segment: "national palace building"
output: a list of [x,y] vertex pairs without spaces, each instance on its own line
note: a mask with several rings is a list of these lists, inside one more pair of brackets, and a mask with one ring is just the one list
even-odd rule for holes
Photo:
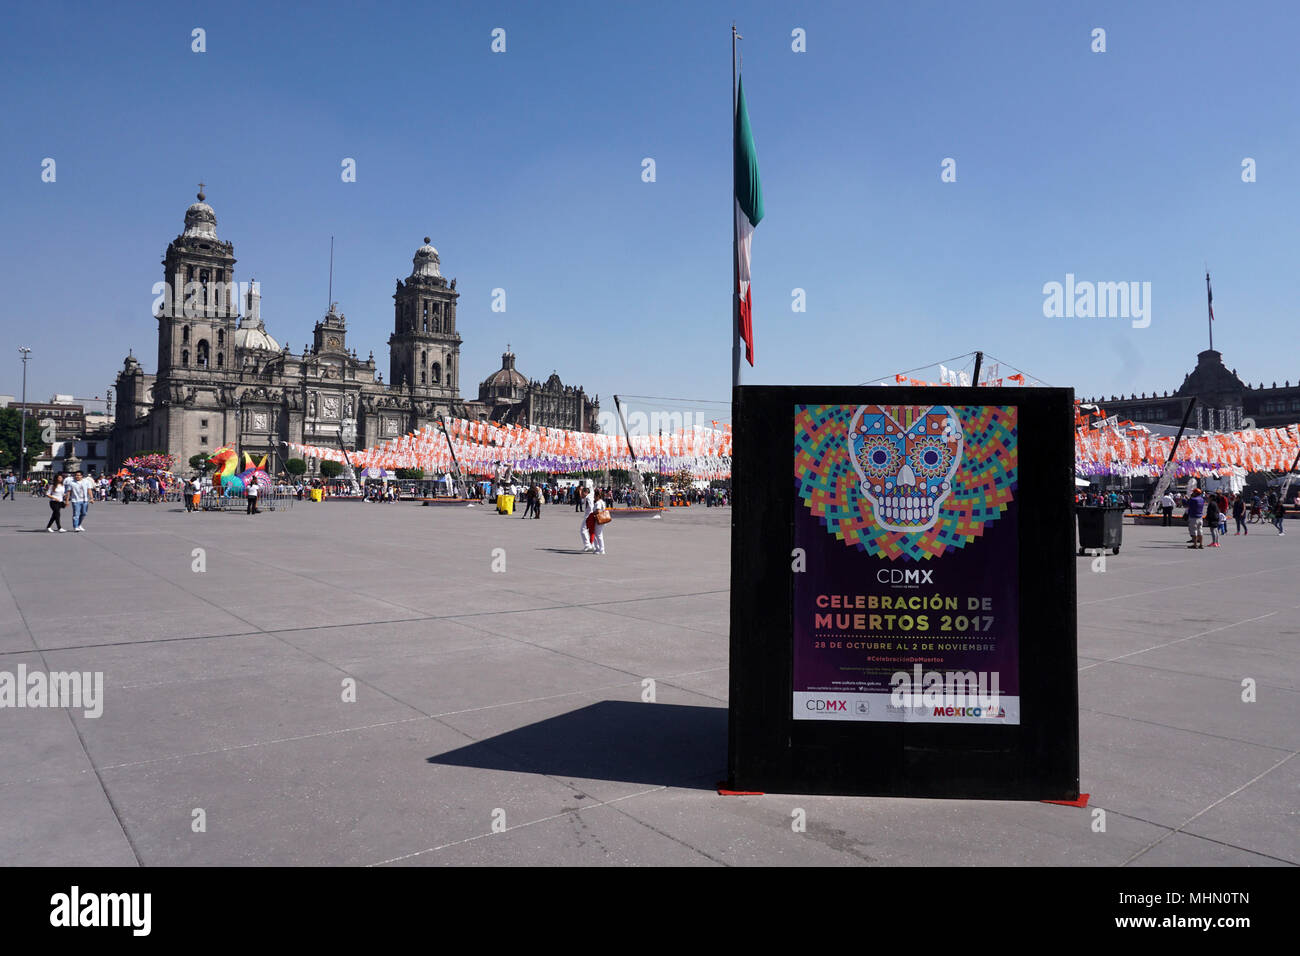
[[1173,392],[1102,396],[1081,399],[1083,402],[1097,404],[1108,414],[1142,423],[1176,427],[1181,423],[1189,398],[1196,397],[1196,403],[1188,424],[1189,428],[1212,431],[1229,431],[1241,429],[1245,420],[1250,418],[1258,428],[1277,427],[1300,422],[1300,381],[1252,385],[1241,380],[1234,369],[1227,369],[1219,351],[1208,349],[1199,353],[1197,366],[1185,378],[1181,386]]
[[310,347],[297,355],[272,337],[262,317],[257,283],[235,284],[233,244],[218,237],[216,215],[201,191],[185,212],[184,232],[169,244],[163,259],[163,293],[155,308],[158,330],[156,372],[148,373],[131,353],[116,377],[115,421],[109,444],[110,467],[141,451],[162,451],[175,456],[179,469],[188,470],[188,458],[231,444],[257,458],[265,454],[273,474],[284,466],[284,441],[361,449],[437,422],[439,416],[595,431],[600,404],[580,387],[564,385],[555,373],[544,383],[528,379],[515,368],[515,356],[507,349],[500,368],[479,385],[478,399],[461,399],[456,280],[441,275],[439,254],[427,237],[415,253],[411,274],[395,283],[393,332],[389,337],[389,380],[385,383],[372,353],[364,360],[349,346],[345,318],[335,303],[315,325]]

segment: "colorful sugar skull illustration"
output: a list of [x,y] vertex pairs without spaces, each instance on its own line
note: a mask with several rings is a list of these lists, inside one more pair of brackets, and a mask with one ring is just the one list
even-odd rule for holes
[[896,532],[922,532],[934,527],[939,506],[952,492],[952,479],[962,459],[962,431],[956,412],[948,406],[886,406],[868,405],[858,408],[852,419],[849,431],[850,455],[853,466],[861,480],[861,492],[871,502],[876,522],[884,529]]

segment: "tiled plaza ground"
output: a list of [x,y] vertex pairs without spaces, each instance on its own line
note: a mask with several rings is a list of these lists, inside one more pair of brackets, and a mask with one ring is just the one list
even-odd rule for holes
[[[0,864],[171,865],[274,864],[806,864],[1293,865],[1300,861],[1298,814],[1300,530],[1281,538],[1263,527],[1216,550],[1186,551],[1180,529],[1126,527],[1123,551],[1099,574],[1079,559],[1082,785],[1106,815],[1106,832],[1094,832],[1091,811],[1033,803],[715,795],[714,785],[725,776],[729,511],[697,509],[610,525],[606,557],[579,554],[576,515],[558,507],[529,522],[476,509],[330,503],[259,516],[183,513],[175,506],[95,504],[84,534],[45,535],[43,501],[0,502],[0,669],[104,671],[105,703],[98,720],[70,710],[0,709]],[[1244,678],[1257,681],[1257,702],[1241,702]],[[806,810],[807,832],[792,832],[791,811]],[[642,703],[644,678],[656,681],[656,704]],[[494,548],[505,549],[506,572],[491,572]],[[192,571],[194,548],[205,549],[206,571]],[[356,702],[342,700],[347,678],[356,680]],[[195,809],[206,814],[206,832],[191,829]]]

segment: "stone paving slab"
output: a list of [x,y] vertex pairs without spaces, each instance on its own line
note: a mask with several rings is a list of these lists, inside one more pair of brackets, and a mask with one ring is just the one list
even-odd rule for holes
[[[712,788],[725,776],[729,510],[673,509],[661,519],[617,520],[607,529],[608,555],[578,554],[577,515],[545,507],[541,521],[511,520],[484,509],[304,503],[274,514],[187,514],[169,506],[95,504],[84,534],[45,535],[43,501],[0,502],[0,668],[103,670],[104,716],[57,710],[0,710],[0,863],[464,865],[1294,865],[1300,862],[1297,740],[1300,718],[1299,536],[1229,536],[1220,550],[1187,551],[1183,529],[1126,526],[1124,546],[1097,574],[1090,558],[1078,558],[1082,784],[1092,809],[1008,802],[901,800],[783,795],[720,798]],[[1256,702],[1241,701],[1243,678],[1256,679]],[[207,832],[192,832],[192,811],[207,812]],[[796,807],[807,814],[804,833],[790,829]],[[1095,832],[1093,808],[1106,811],[1106,831]],[[355,703],[340,696],[346,679],[356,681]],[[505,573],[493,573],[494,548],[507,559]],[[205,571],[193,571],[194,548],[203,549]],[[655,681],[654,703],[643,702],[647,677]]]

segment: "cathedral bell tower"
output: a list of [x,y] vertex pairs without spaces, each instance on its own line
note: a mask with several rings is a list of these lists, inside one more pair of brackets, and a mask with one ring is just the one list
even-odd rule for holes
[[201,183],[197,199],[186,211],[184,232],[169,244],[163,261],[164,277],[159,298],[155,305],[155,317],[159,323],[157,375],[161,379],[175,374],[186,375],[196,371],[222,371],[232,368],[240,300],[234,280],[233,244],[217,237],[215,213],[206,201]]
[[455,279],[449,281],[440,274],[438,253],[427,236],[413,258],[413,271],[405,281],[397,280],[395,295],[395,328],[389,340],[390,358],[390,384],[429,398],[453,402],[459,399],[458,381],[460,337],[456,330],[456,302]]
[[331,303],[329,311],[314,327],[313,336],[313,351],[318,355],[331,353],[347,357],[345,316],[339,312],[336,303]]

